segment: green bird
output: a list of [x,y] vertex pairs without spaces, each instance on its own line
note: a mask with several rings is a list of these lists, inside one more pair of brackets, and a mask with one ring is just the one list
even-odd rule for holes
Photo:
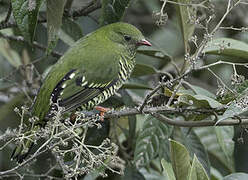
[[[119,22],[104,26],[80,39],[64,54],[52,68],[46,77],[40,89],[32,107],[31,114],[39,119],[34,127],[36,128],[42,126],[52,117],[58,108],[55,103],[64,108],[61,114],[72,111],[79,107],[84,110],[89,110],[106,100],[116,92],[130,76],[135,66],[135,56],[137,48],[142,45],[151,46],[150,42],[147,41],[139,30],[132,25],[125,23]],[[12,155],[12,159],[16,159],[20,164],[26,157],[33,144],[31,140],[27,140],[27,141],[16,147]]]

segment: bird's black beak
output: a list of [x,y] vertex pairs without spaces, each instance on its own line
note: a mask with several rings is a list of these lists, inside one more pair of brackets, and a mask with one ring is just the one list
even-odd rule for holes
[[142,40],[138,42],[139,47],[140,46],[144,45],[145,46],[152,46],[152,44],[148,41],[146,39],[142,39]]

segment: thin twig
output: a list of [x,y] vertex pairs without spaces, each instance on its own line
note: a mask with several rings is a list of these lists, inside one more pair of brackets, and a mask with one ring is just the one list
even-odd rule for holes
[[147,94],[141,105],[138,109],[141,113],[142,112],[145,106],[151,97],[158,91],[162,88],[164,84],[161,83],[155,87],[149,94]]
[[[222,23],[225,19],[226,17],[230,12],[240,1],[240,0],[232,6],[231,5],[231,0],[228,0],[228,3],[225,14],[223,15],[221,19],[217,24],[213,30],[208,34],[208,37],[212,37],[220,27]],[[200,55],[203,51],[204,49],[207,45],[207,43],[209,40],[208,38],[204,38],[204,39],[201,43],[199,47],[196,51],[197,52],[193,55],[192,59],[194,60],[198,59]],[[193,68],[194,70],[194,67]]]
[[195,70],[200,70],[207,69],[214,66],[222,64],[232,65],[233,67],[233,65],[238,66],[248,66],[248,63],[231,63],[233,62],[221,61],[221,60],[207,65],[196,68]]
[[108,112],[103,116],[106,118],[114,118],[124,116],[134,115],[141,114],[161,113],[166,113],[170,114],[174,113],[180,115],[178,114],[183,114],[184,112],[199,113],[210,113],[224,111],[226,107],[225,106],[217,108],[218,109],[201,109],[183,108],[176,108],[165,106],[159,106],[157,107],[144,107],[143,112],[141,112],[136,108],[125,108],[124,110]]
[[204,6],[204,3],[208,2],[208,0],[206,0],[202,2],[197,4],[191,3],[186,3],[176,2],[168,0],[167,1],[168,3],[173,4],[179,5],[182,6],[186,6],[201,7],[206,9],[209,7]]
[[166,106],[170,106],[172,101],[173,100],[175,96],[182,84],[182,79],[181,79],[178,84],[175,88],[173,92],[166,105]]
[[190,121],[174,120],[167,117],[163,115],[156,113],[152,114],[150,114],[162,122],[175,126],[184,127],[199,127],[216,126],[234,126],[239,125],[237,126],[244,125],[248,125],[248,119],[243,119],[240,123],[240,120],[238,119],[224,120],[216,124],[216,121],[211,120],[197,121]]
[[98,0],[97,1],[93,2],[95,1],[92,1],[86,6],[79,10],[77,10],[71,13],[73,18],[82,16],[86,16],[92,12],[100,8],[101,8],[101,2]]
[[218,75],[213,72],[210,68],[206,69],[215,76],[215,77],[223,86],[225,88],[232,93],[235,94],[235,92],[228,87]]

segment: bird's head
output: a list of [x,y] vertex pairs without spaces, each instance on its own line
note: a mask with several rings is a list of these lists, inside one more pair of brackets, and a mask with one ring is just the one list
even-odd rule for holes
[[145,38],[141,32],[134,26],[130,24],[120,22],[118,23],[114,23],[107,26],[106,28],[108,28],[108,38],[112,41],[119,44],[121,46],[123,46],[129,50],[134,51],[140,46],[144,45],[145,46],[151,46],[151,43],[145,39]]

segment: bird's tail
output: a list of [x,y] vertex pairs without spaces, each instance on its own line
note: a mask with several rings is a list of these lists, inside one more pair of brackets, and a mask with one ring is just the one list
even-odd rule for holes
[[25,139],[22,140],[19,145],[17,145],[12,153],[11,158],[11,160],[15,160],[19,163],[22,163],[25,158],[27,157],[31,150],[33,146],[35,137],[34,133],[40,128],[39,126],[35,126],[29,131],[25,133]]

